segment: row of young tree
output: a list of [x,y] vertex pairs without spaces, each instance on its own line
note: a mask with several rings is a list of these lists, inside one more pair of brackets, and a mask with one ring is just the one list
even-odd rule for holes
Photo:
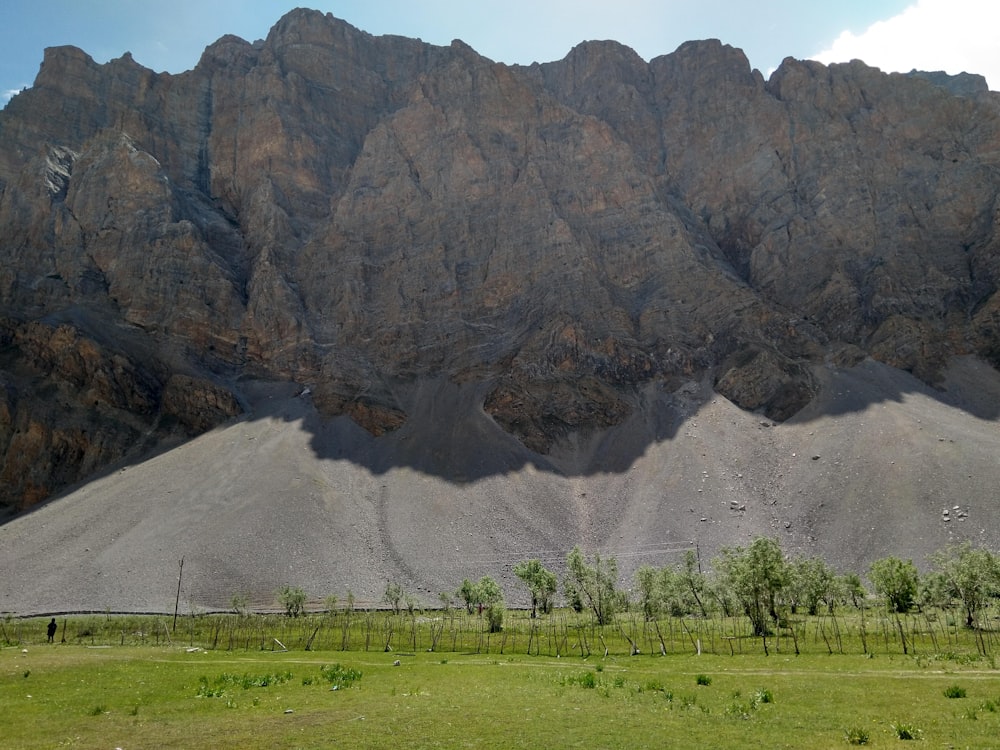
[[[890,556],[875,561],[867,571],[870,593],[857,573],[838,574],[821,557],[787,557],[776,540],[761,536],[746,547],[724,547],[707,572],[702,569],[696,552],[688,550],[679,565],[639,567],[634,576],[634,587],[630,592],[620,585],[616,557],[586,556],[578,546],[568,553],[562,580],[535,558],[518,563],[513,570],[530,595],[532,618],[552,611],[561,588],[566,604],[579,612],[589,611],[598,625],[610,625],[618,612],[639,611],[650,622],[665,616],[747,616],[755,635],[767,635],[791,614],[833,612],[836,606],[868,607],[871,593],[890,611],[898,614],[922,607],[961,608],[967,628],[979,628],[982,613],[993,599],[1000,597],[1000,556],[967,543],[949,546],[930,556],[934,568],[921,575],[912,561]],[[502,588],[491,576],[475,581],[464,579],[456,591],[439,595],[444,609],[459,601],[469,614],[480,613],[493,633],[502,630],[505,608]],[[398,615],[404,608],[413,613],[417,604],[398,584],[389,582],[382,601]],[[303,612],[305,592],[285,587],[278,597],[290,616]],[[332,610],[335,599],[326,603]]]
[[[681,565],[661,568],[643,567],[636,574],[638,601],[648,619],[664,614],[708,616],[709,610],[720,611],[726,616],[745,615],[750,621],[755,635],[765,635],[788,615],[800,613],[815,615],[824,609],[832,614],[836,605],[865,606],[869,595],[858,573],[839,574],[819,557],[786,558],[777,540],[759,537],[746,547],[724,548],[712,563],[711,574],[700,571],[695,553],[687,552]],[[1000,594],[1000,558],[988,550],[965,543],[946,547],[931,556],[933,568],[922,576],[912,561],[890,556],[875,561],[866,573],[873,593],[891,612],[902,613],[920,607],[962,608],[967,628],[978,627],[983,609]]]

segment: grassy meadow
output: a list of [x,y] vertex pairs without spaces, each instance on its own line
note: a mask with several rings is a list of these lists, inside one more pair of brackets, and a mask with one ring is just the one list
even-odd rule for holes
[[520,612],[508,612],[503,633],[485,633],[477,616],[455,613],[342,612],[293,618],[275,615],[188,615],[174,624],[170,617],[105,615],[59,617],[55,644],[46,643],[45,619],[4,620],[0,638],[0,746],[7,748],[320,748],[681,747],[766,748],[898,747],[912,738],[925,747],[1000,748],[1000,676],[993,657],[996,636],[955,626],[946,617],[867,615],[863,628],[859,615],[800,618],[778,639],[746,638],[746,621],[687,618],[649,624],[625,614],[615,625],[597,628],[585,617],[562,611],[533,621]]

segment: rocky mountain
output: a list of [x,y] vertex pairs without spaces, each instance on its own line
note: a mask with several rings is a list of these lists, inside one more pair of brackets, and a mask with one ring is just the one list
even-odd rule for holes
[[444,48],[405,38],[372,36],[328,15],[298,9],[281,18],[264,41],[222,37],[184,74],[153,73],[126,55],[101,66],[75,47],[47,49],[35,85],[10,100],[0,122],[0,504],[21,511],[63,490],[259,413],[254,389],[283,382],[308,395],[316,454],[382,473],[402,466],[452,487],[534,467],[571,481],[623,475],[649,450],[667,450],[700,408],[721,397],[754,425],[818,419],[835,403],[830,383],[851,382],[858,367],[896,372],[890,392],[859,388],[850,410],[856,414],[903,389],[932,395],[997,434],[996,368],[1000,367],[1000,96],[975,75],[885,74],[860,62],[827,66],[788,58],[766,81],[737,49],[713,40],[692,42],[648,63],[615,42],[584,42],[560,61],[523,67],[493,63],[459,41]]

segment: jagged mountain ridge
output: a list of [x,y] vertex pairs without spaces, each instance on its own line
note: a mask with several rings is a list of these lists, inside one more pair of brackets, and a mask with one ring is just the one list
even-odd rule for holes
[[[459,42],[442,48],[398,37],[373,37],[327,15],[301,10],[287,14],[259,44],[225,36],[206,50],[194,71],[156,75],[125,56],[101,66],[73,47],[47,50],[36,84],[0,112],[0,289],[3,395],[0,416],[4,503],[23,508],[120,460],[172,445],[233,417],[248,404],[240,383],[248,377],[308,384],[321,415],[347,415],[375,436],[399,429],[413,414],[401,393],[433,378],[475,386],[478,403],[495,422],[538,456],[624,422],[646,407],[645,386],[669,393],[704,378],[736,405],[781,421],[801,411],[817,394],[816,365],[853,366],[868,356],[938,384],[951,357],[970,353],[1000,364],[997,219],[1000,130],[997,95],[963,79],[960,96],[936,79],[887,75],[858,63],[828,66],[788,59],[766,82],[738,51],[714,41],[694,42],[647,63],[616,42],[584,42],[559,62],[523,67],[494,64]],[[430,473],[469,472],[424,456],[419,466]],[[563,462],[586,473],[597,459]]]

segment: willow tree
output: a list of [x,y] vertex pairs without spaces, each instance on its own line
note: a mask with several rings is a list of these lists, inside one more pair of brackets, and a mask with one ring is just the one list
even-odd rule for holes
[[617,588],[618,569],[615,557],[603,559],[599,554],[595,554],[592,561],[588,562],[578,545],[568,554],[564,582],[564,590],[569,601],[578,601],[585,607],[592,611],[599,626],[612,622],[615,613],[621,603],[622,597]]
[[1000,565],[996,556],[986,549],[974,547],[968,542],[957,545],[951,545],[935,553],[931,558],[946,584],[949,593],[962,603],[966,617],[966,626],[970,629],[974,628],[978,615],[1000,591]]
[[912,560],[902,560],[894,555],[874,561],[869,568],[869,578],[876,593],[883,597],[887,607],[892,612],[901,613],[909,611],[914,605],[917,595],[919,583],[919,574]]
[[761,537],[754,540],[748,548],[722,548],[720,556],[713,563],[722,583],[731,595],[737,600],[750,621],[755,635],[764,636],[770,634],[770,624],[778,621],[778,604],[782,593],[790,583],[790,571],[778,542],[772,539]]
[[514,568],[514,573],[528,588],[531,595],[532,607],[531,617],[536,618],[538,607],[544,613],[551,612],[552,598],[558,589],[558,580],[555,574],[543,567],[539,559],[533,559],[518,563]]

